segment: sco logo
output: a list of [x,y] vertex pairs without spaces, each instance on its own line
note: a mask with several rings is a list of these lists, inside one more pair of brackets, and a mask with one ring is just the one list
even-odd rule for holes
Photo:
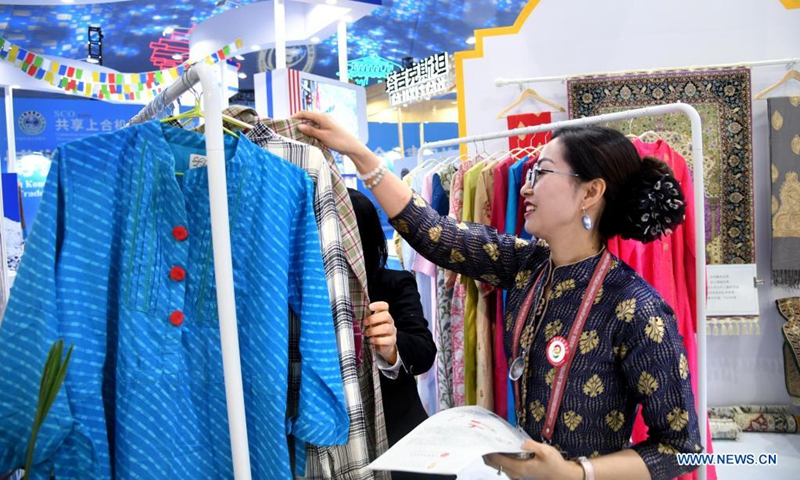
[[[287,46],[286,51],[286,64],[287,68],[305,72],[311,72],[316,63],[316,47],[313,45],[293,46]],[[258,57],[259,71],[262,72],[275,69],[276,61],[276,56],[275,49],[268,49],[260,52]]]
[[27,111],[22,113],[18,119],[18,126],[23,133],[30,135],[38,135],[44,131],[46,124],[45,116],[36,111]]

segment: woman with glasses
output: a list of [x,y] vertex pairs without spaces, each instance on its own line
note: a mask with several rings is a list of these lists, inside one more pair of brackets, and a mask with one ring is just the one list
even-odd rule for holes
[[[668,233],[683,221],[685,206],[680,187],[666,164],[654,158],[640,158],[634,146],[620,132],[604,127],[567,128],[557,131],[541,153],[521,190],[525,208],[525,229],[537,240],[531,243],[483,225],[460,222],[437,214],[426,202],[386,169],[362,143],[325,115],[303,112],[294,117],[311,122],[300,129],[350,157],[396,229],[416,251],[438,265],[509,291],[505,322],[505,351],[513,384],[518,423],[533,439],[522,446],[534,454],[528,460],[491,454],[485,461],[512,478],[554,479],[668,479],[693,471],[697,466],[683,465],[676,455],[702,451],[687,358],[673,312],[651,285],[605,249],[605,242],[616,235],[648,242]],[[649,429],[647,440],[631,446],[630,439],[638,407]]]

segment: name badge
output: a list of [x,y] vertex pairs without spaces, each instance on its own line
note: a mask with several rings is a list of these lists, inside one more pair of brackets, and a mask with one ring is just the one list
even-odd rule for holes
[[564,337],[558,336],[554,336],[549,342],[546,349],[546,354],[548,362],[555,367],[559,367],[566,361],[569,348],[567,341]]

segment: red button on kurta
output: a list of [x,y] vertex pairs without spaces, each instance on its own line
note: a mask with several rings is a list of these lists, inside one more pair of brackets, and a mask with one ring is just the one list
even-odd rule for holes
[[179,241],[181,242],[185,241],[188,237],[188,230],[183,226],[177,226],[173,228],[172,233],[174,237],[175,238]]
[[186,273],[184,269],[178,266],[174,266],[170,271],[170,278],[175,281],[179,282],[184,280],[186,276]]
[[171,323],[175,326],[180,326],[183,322],[184,318],[184,314],[181,311],[177,310],[171,313],[169,318]]

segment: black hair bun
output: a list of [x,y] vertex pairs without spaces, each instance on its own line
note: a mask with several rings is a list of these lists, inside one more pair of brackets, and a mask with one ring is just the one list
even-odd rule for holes
[[673,232],[675,228],[685,220],[685,210],[686,202],[680,184],[675,178],[669,166],[659,159],[652,157],[644,157],[639,172],[629,181],[624,190],[625,196],[620,205],[623,218],[621,220],[622,226],[620,235],[626,239],[634,239],[645,243],[649,243]]

